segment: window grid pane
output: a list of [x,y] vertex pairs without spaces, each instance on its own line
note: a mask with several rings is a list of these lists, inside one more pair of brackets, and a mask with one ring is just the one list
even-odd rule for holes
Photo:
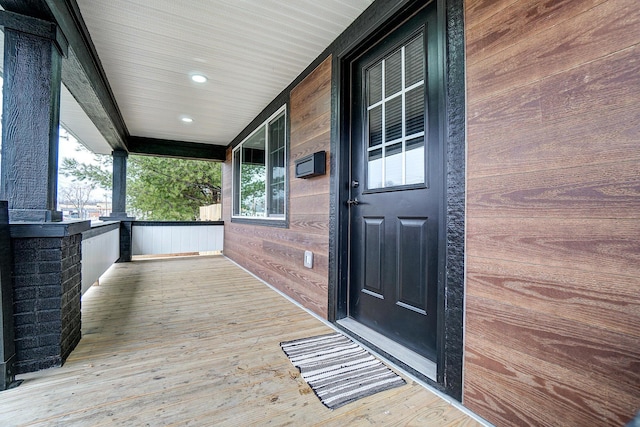
[[382,64],[380,63],[367,71],[368,75],[367,78],[368,86],[367,84],[368,94],[368,106],[372,105],[379,102],[382,98]]
[[398,139],[402,137],[402,124],[403,100],[401,95],[385,102],[385,142],[389,142]]
[[266,161],[265,153],[266,141],[266,128],[264,125],[259,131],[255,133],[246,141],[242,144],[242,160],[240,170],[241,177],[240,186],[240,216],[263,217],[266,215]]
[[402,64],[402,54],[400,49],[385,59],[385,96],[388,97],[397,93],[402,89],[402,70],[401,72]]
[[382,105],[378,105],[369,111],[369,147],[374,147],[378,146],[382,144]]
[[420,35],[408,43],[405,49],[405,66],[406,70],[405,74],[406,84],[406,88],[424,79],[424,66],[423,43],[423,39]]

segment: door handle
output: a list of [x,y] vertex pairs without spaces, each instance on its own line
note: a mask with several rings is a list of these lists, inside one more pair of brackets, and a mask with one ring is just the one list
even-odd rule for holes
[[360,203],[357,198],[353,198],[355,199],[347,200],[347,205],[352,206],[358,205]]

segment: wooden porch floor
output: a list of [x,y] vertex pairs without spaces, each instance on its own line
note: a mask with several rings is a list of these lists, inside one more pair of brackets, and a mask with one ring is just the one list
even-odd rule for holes
[[379,425],[476,426],[477,422],[409,378],[405,386],[377,394],[331,411],[322,405],[280,349],[279,342],[333,331],[328,326],[287,300],[222,256],[149,260],[115,265],[82,299],[83,338],[63,367],[19,376],[24,382],[19,387],[0,393],[0,426],[15,426],[190,425],[297,425]]

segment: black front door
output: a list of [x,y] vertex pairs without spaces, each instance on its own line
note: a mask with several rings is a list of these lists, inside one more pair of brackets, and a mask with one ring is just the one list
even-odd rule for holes
[[443,200],[442,154],[438,125],[437,97],[438,79],[437,64],[428,58],[437,58],[435,34],[435,13],[429,8],[415,16],[351,63],[351,81],[352,89],[349,216],[350,222],[348,316],[425,357],[435,360],[438,300],[437,295],[439,272],[439,227]]

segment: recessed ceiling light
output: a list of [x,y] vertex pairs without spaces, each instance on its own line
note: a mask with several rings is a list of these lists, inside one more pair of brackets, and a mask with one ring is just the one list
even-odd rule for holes
[[192,81],[196,82],[197,83],[204,83],[208,80],[207,77],[201,74],[192,74],[191,77]]
[[184,116],[185,117],[181,117],[181,121],[185,123],[192,123],[193,121],[194,120],[190,117]]

